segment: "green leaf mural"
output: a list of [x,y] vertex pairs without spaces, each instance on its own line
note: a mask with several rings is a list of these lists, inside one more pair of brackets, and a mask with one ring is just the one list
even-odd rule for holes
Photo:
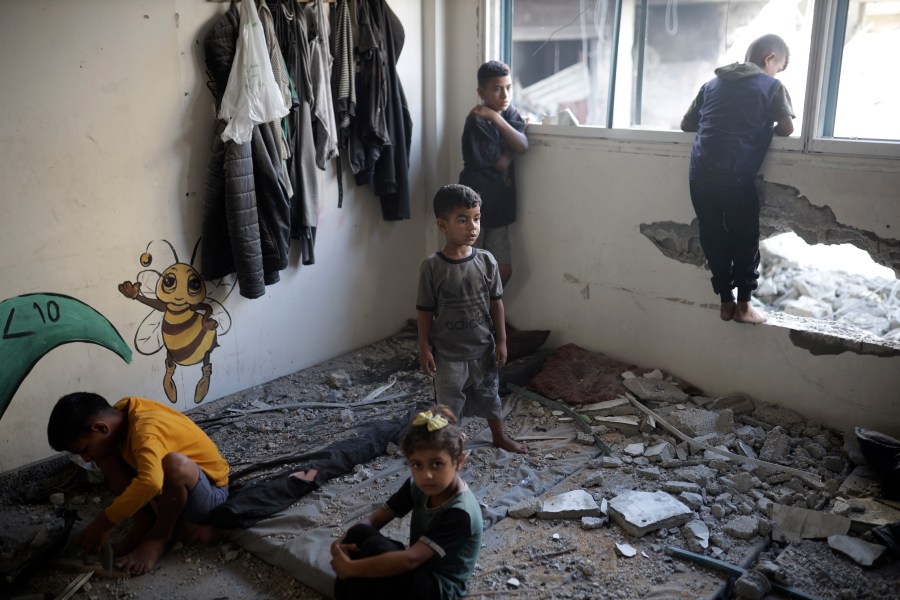
[[9,298],[0,303],[0,326],[3,332],[0,341],[0,419],[2,417],[22,382],[37,362],[50,351],[63,344],[73,342],[85,342],[97,344],[111,350],[127,362],[131,362],[132,352],[113,325],[102,315],[90,306],[72,297],[54,293],[35,293]]

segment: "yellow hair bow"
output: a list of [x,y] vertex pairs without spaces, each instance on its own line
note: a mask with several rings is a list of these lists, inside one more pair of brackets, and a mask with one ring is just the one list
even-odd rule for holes
[[434,414],[430,411],[426,411],[418,414],[413,421],[412,425],[417,426],[426,425],[429,432],[432,432],[443,428],[448,425],[449,421],[445,418],[439,415]]

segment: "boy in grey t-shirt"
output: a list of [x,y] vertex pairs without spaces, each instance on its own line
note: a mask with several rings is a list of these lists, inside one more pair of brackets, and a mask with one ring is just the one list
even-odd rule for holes
[[440,189],[433,200],[438,229],[444,234],[446,241],[444,248],[426,259],[421,266],[417,298],[419,351],[422,371],[434,379],[438,403],[447,405],[459,415],[486,417],[492,433],[494,446],[518,453],[527,452],[526,446],[508,437],[504,432],[498,389],[499,383],[497,367],[505,364],[507,355],[502,289],[497,262],[490,253],[473,247],[479,235],[481,200],[476,192],[464,185],[450,184]]

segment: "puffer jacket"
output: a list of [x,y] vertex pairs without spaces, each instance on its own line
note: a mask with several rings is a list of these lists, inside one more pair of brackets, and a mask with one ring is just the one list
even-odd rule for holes
[[[217,119],[208,167],[203,209],[203,220],[201,274],[206,279],[215,279],[236,272],[240,294],[248,298],[256,298],[265,294],[265,286],[280,281],[279,271],[287,266],[289,257],[291,216],[290,199],[281,177],[281,163],[271,130],[267,127],[254,127],[252,141],[244,144],[222,141],[221,134],[227,123]],[[217,113],[228,81],[237,43],[239,19],[237,9],[233,6],[217,19],[204,41],[205,56],[210,79],[208,86],[215,99]]]

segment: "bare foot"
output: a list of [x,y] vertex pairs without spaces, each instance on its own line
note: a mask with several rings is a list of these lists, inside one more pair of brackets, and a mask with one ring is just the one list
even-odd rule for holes
[[733,300],[729,302],[722,302],[720,309],[720,316],[721,320],[725,321],[729,321],[733,319],[735,315],[736,308],[736,304]]
[[528,449],[526,445],[510,438],[505,435],[502,435],[493,439],[493,446],[512,452],[522,454],[527,453]]
[[302,481],[306,481],[310,482],[314,481],[317,474],[317,469],[312,468],[308,471],[298,471],[291,474],[291,477]]
[[748,324],[759,324],[764,323],[767,319],[765,315],[757,310],[747,301],[740,301],[737,304],[733,317],[736,322]]
[[162,540],[154,538],[145,538],[133,551],[116,561],[116,567],[133,575],[141,575],[150,571],[154,568],[164,553],[166,548],[166,542]]

